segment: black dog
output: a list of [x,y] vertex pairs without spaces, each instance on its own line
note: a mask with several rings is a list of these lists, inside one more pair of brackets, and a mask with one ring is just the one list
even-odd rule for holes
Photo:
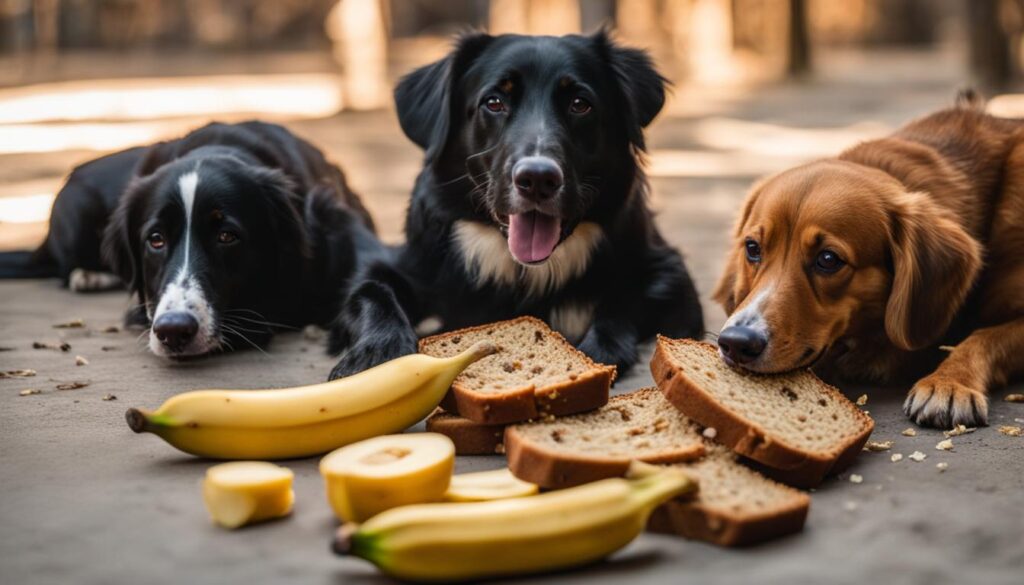
[[418,178],[407,217],[406,240],[393,265],[373,265],[355,286],[332,335],[332,350],[346,350],[330,377],[340,377],[417,349],[413,325],[421,322],[448,330],[526,314],[547,320],[595,360],[627,369],[637,360],[637,344],[658,332],[673,336],[695,336],[704,333],[698,297],[680,256],[659,235],[645,201],[647,185],[637,159],[644,146],[643,131],[663,106],[665,82],[644,52],[615,46],[602,31],[594,36],[541,37],[472,35],[461,39],[452,54],[403,78],[394,94],[403,132],[426,151],[425,167]]
[[346,283],[363,262],[382,258],[385,250],[377,241],[371,219],[337,167],[327,162],[321,152],[280,126],[256,122],[237,124],[210,124],[178,140],[122,151],[75,168],[54,204],[47,239],[29,261],[12,270],[10,256],[3,276],[60,276],[73,290],[93,290],[123,281],[140,302],[125,318],[129,324],[152,324],[148,346],[155,354],[171,357],[198,355],[243,344],[264,345],[276,327],[331,323],[338,314]]

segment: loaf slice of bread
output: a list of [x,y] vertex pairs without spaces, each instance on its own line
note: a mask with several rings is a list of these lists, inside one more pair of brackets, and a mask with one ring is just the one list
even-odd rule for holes
[[771,480],[739,462],[737,456],[726,448],[709,441],[707,447],[708,454],[698,462],[679,465],[699,481],[699,489],[693,497],[670,500],[656,509],[649,520],[648,529],[655,532],[674,534],[727,547],[750,545],[798,532],[804,527],[810,504],[810,498],[806,493]]
[[654,380],[669,401],[682,412],[704,426],[714,428],[717,440],[737,452],[774,470],[773,476],[791,485],[808,488],[819,484],[826,474],[844,469],[858,454],[873,430],[874,422],[836,389],[824,383],[808,370],[779,375],[759,375],[726,366],[713,345],[690,340],[673,340],[659,336],[651,367]]
[[450,391],[441,404],[444,409],[477,423],[490,425],[513,423],[550,416],[573,414],[598,408],[607,402],[610,387],[615,375],[615,367],[597,364],[541,321],[532,317],[522,317],[511,320],[464,329],[422,339],[418,347],[422,353],[445,358],[465,350],[481,339],[492,341],[498,348],[497,353],[482,359],[467,368],[454,381]]
[[483,425],[457,415],[449,413],[438,407],[426,420],[426,431],[443,434],[453,441],[457,455],[491,455],[504,453],[503,441],[505,425]]
[[672,463],[695,460],[704,454],[704,444],[698,425],[672,407],[656,388],[648,388],[610,398],[608,404],[595,411],[551,420],[542,420],[506,427],[505,446],[509,468],[518,478],[548,488],[565,488],[605,478],[623,476],[631,460],[636,459],[650,463]]

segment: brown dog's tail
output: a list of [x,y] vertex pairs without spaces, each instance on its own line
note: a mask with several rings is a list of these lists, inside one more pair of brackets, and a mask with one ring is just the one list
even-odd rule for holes
[[984,110],[986,104],[986,100],[977,90],[972,87],[966,87],[960,89],[957,94],[954,106],[958,109],[975,110],[980,111]]

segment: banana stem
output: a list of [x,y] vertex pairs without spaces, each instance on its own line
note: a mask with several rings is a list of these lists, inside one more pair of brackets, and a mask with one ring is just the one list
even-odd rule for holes
[[494,344],[488,341],[479,341],[462,353],[454,357],[466,367],[484,357],[497,353],[498,349]]
[[340,526],[337,530],[331,546],[333,552],[340,556],[344,556],[353,552],[354,544],[353,539],[359,528],[358,524],[351,522],[347,522]]
[[677,469],[665,468],[660,471],[632,480],[637,487],[636,494],[645,500],[657,505],[672,498],[694,491],[697,487],[696,482],[687,474]]
[[175,426],[172,421],[165,416],[149,412],[141,409],[134,408],[130,408],[126,411],[125,416],[128,425],[135,433],[154,432],[157,428],[164,427]]

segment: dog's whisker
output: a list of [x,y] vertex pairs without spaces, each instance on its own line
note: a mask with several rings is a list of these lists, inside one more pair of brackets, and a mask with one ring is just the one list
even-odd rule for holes
[[269,354],[265,351],[257,344],[240,332],[236,330],[229,326],[221,324],[222,330],[224,330],[235,335],[244,341],[257,350],[265,356],[269,358]]

